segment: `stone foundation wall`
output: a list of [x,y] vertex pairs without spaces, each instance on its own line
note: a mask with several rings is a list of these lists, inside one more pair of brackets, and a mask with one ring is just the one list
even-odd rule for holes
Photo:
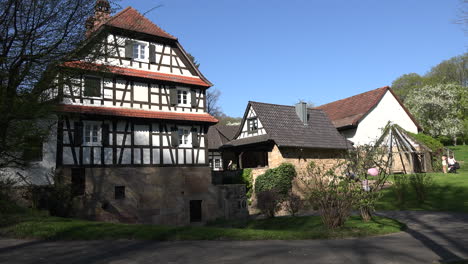
[[[190,200],[201,200],[202,222],[224,217],[224,203],[220,203],[221,190],[215,186],[211,184],[211,173],[209,167],[115,167],[113,168],[85,168],[85,175],[86,194],[82,198],[82,207],[79,212],[81,216],[97,220],[106,221],[137,223],[145,223],[171,225],[190,225]],[[125,199],[115,199],[115,186],[125,186]],[[71,179],[71,168],[61,168],[56,172],[63,175],[67,179]]]

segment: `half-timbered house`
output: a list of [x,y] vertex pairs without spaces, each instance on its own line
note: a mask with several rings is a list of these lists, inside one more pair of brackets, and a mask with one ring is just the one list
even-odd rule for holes
[[[88,38],[100,43],[105,52],[103,58],[95,61],[69,61],[61,66],[71,73],[58,76],[61,86],[58,91],[57,126],[55,145],[56,157],[54,161],[55,173],[70,181],[73,187],[73,192],[82,202],[81,213],[85,216],[102,220],[184,225],[189,223],[224,217],[227,204],[241,204],[244,198],[242,186],[233,187],[238,195],[234,197],[227,192],[211,184],[211,176],[208,161],[207,132],[209,127],[218,121],[206,112],[206,90],[212,85],[195,66],[176,38],[163,30],[130,6],[111,17],[109,3],[105,0],[97,0],[95,16],[88,19],[86,26]],[[229,198],[221,196],[229,194]]]
[[270,104],[250,101],[248,104],[241,124],[233,139],[222,146],[223,156],[229,154],[238,168],[254,168],[254,177],[268,168],[274,168],[285,162],[292,163],[299,170],[304,169],[311,161],[325,165],[334,165],[338,159],[342,158],[344,153],[350,146],[345,139],[338,132],[322,110],[308,108],[305,102],[293,106]]

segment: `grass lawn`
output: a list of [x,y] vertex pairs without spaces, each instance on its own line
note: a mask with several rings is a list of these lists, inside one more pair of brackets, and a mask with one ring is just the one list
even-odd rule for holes
[[396,198],[391,188],[385,190],[382,198],[377,207],[378,210],[419,210],[442,211],[449,211],[464,212],[468,213],[468,146],[450,147],[455,150],[455,159],[460,162],[461,168],[456,174],[431,173],[434,179],[434,185],[430,191],[428,200],[424,203],[420,205],[416,202],[416,197],[413,192],[409,193],[407,198],[405,204],[400,206],[396,204]]
[[389,218],[376,217],[368,223],[362,222],[359,217],[353,217],[347,221],[345,227],[331,231],[325,228],[318,216],[298,217],[280,217],[272,219],[213,223],[209,226],[199,226],[177,227],[154,225],[110,223],[88,221],[75,219],[52,217],[36,212],[31,212],[27,214],[20,214],[0,215],[0,236],[19,238],[83,240],[120,239],[161,240],[289,240],[357,237],[387,234],[401,231],[406,226],[397,221]]

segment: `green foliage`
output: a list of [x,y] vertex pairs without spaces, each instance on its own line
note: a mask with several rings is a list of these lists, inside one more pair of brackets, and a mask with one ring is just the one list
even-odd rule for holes
[[432,157],[432,165],[433,171],[440,171],[442,170],[441,163],[441,157],[443,154],[443,150],[444,146],[439,140],[434,138],[429,135],[423,133],[419,133],[417,134],[406,131],[408,135],[415,139],[416,141],[420,142],[429,148],[433,152]]
[[296,173],[295,169],[293,165],[288,163],[282,163],[278,168],[269,169],[263,174],[258,176],[255,183],[255,192],[258,193],[265,191],[274,190],[278,192],[281,196],[285,197],[292,188],[292,180],[296,177]]
[[401,100],[404,102],[409,92],[424,85],[424,78],[421,76],[415,73],[411,73],[409,74],[405,74],[401,76],[392,82],[392,87]]
[[465,93],[461,92],[467,88],[454,84],[437,84],[416,89],[409,93],[405,103],[411,112],[417,119],[427,133],[434,137],[441,136],[448,136],[454,139],[463,132],[463,119],[467,117],[464,114],[468,108],[468,106],[461,103],[464,99]]
[[252,170],[251,168],[247,168],[242,170],[242,176],[241,174],[242,183],[246,185],[246,192],[247,198],[249,198],[250,199],[252,194],[253,188],[253,177]]
[[455,151],[455,158],[461,163],[461,168],[458,172],[458,174],[449,174],[437,173],[425,174],[433,177],[433,184],[424,203],[419,203],[415,192],[410,189],[406,196],[404,205],[400,205],[395,202],[395,197],[392,188],[386,188],[382,190],[383,197],[378,202],[376,208],[379,210],[414,210],[437,211],[448,211],[468,213],[468,164],[468,145],[465,146],[450,147]]
[[442,143],[438,140],[434,138],[429,135],[422,133],[414,134],[416,133],[407,132],[409,135],[418,141],[422,143],[434,152],[438,152],[442,150],[443,150],[444,147]]
[[430,189],[434,182],[433,178],[430,174],[416,173],[418,174],[413,174],[409,176],[409,181],[412,188],[416,195],[417,200],[419,204],[422,204],[427,199]]
[[399,205],[403,205],[404,203],[409,190],[409,176],[407,175],[399,174],[393,176],[393,183],[392,187],[391,187],[396,197],[397,202]]
[[[423,76],[413,73],[403,75],[396,79],[392,84],[394,91],[403,100],[405,104],[421,124],[426,132],[439,139],[444,145],[449,144],[457,145],[457,140],[461,141],[465,144],[468,140],[468,52],[459,56],[453,57],[440,63],[431,69],[428,73]],[[454,94],[452,87],[460,87]]]

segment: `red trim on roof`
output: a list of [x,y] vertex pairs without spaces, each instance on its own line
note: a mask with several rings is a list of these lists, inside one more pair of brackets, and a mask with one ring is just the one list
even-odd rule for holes
[[201,79],[192,77],[183,76],[154,72],[114,66],[77,61],[71,62],[66,62],[62,65],[72,68],[77,68],[85,70],[109,72],[114,74],[128,76],[144,78],[148,79],[168,81],[178,83],[190,84],[195,85],[206,87],[210,87],[211,85]]
[[189,121],[209,123],[216,123],[219,121],[212,116],[206,113],[202,114],[168,112],[156,111],[145,110],[131,109],[121,108],[103,107],[75,105],[64,105],[62,104],[57,106],[59,112],[71,113],[90,114],[110,116],[131,117],[140,118],[159,119],[170,120]]

